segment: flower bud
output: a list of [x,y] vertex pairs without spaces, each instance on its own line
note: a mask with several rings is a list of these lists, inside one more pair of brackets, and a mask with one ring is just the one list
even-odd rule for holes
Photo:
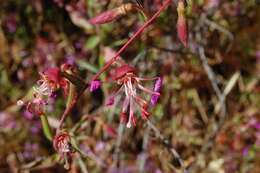
[[178,14],[177,27],[177,32],[179,40],[183,43],[184,46],[187,46],[187,41],[188,43],[187,36],[187,24],[185,14],[184,15],[185,10],[184,6],[184,2],[181,0],[182,1],[178,1],[178,5],[177,10]]
[[104,12],[100,14],[95,17],[90,19],[89,22],[95,24],[101,24],[108,23],[121,16],[124,15],[133,9],[133,4],[129,3],[128,3],[126,4],[125,4],[117,8],[112,9]]

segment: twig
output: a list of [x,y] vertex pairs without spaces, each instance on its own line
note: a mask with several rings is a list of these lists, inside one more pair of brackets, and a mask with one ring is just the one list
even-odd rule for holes
[[217,135],[225,121],[226,117],[226,106],[225,102],[226,98],[226,95],[222,94],[220,89],[218,86],[216,81],[217,81],[214,73],[210,66],[208,65],[207,60],[205,55],[205,51],[203,47],[201,46],[199,46],[199,52],[200,58],[202,62],[203,66],[208,77],[214,90],[215,91],[220,103],[221,112],[220,114],[220,118],[215,129],[214,130],[212,134],[209,138],[207,144],[202,150],[205,152],[209,150],[212,146],[212,144]]
[[142,153],[139,166],[139,170],[140,172],[144,172],[144,170],[146,162],[148,156],[147,152],[147,148],[149,143],[149,135],[151,128],[150,126],[147,126],[144,133],[143,140],[142,149]]
[[113,156],[114,163],[113,167],[116,167],[119,160],[120,146],[121,146],[123,134],[124,128],[125,127],[124,124],[120,123],[119,127],[118,128],[118,133],[117,140],[114,153]]
[[206,24],[215,28],[229,37],[229,38],[232,42],[234,39],[234,37],[232,33],[217,23],[208,19],[206,16],[204,21],[205,23]]
[[217,83],[217,81],[214,73],[209,65],[208,66],[207,60],[205,55],[205,51],[203,47],[201,46],[199,46],[199,56],[201,60],[206,73],[211,83],[211,84],[219,99],[221,99],[222,95],[221,91],[218,86]]
[[153,123],[149,120],[148,119],[147,123],[150,128],[154,131],[156,135],[162,142],[165,147],[167,147],[168,150],[169,148],[169,150],[178,161],[184,173],[188,173],[188,171],[184,166],[184,165],[183,161],[178,153],[174,147],[170,144],[169,140],[164,137],[160,132],[159,129],[156,128]]
[[227,52],[231,49],[232,45],[232,41],[234,40],[234,37],[232,33],[217,23],[213,21],[212,21],[206,17],[204,19],[204,23],[208,25],[213,27],[219,31],[225,34],[230,40],[230,42],[226,49],[226,53]]

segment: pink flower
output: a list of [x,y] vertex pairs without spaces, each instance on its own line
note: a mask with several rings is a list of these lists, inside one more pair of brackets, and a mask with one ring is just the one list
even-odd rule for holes
[[[106,104],[111,106],[114,102],[114,98],[122,91],[123,91],[125,96],[122,107],[121,118],[122,116],[121,122],[123,123],[127,122],[127,126],[129,129],[132,125],[136,126],[136,121],[134,115],[137,106],[142,115],[142,119],[147,121],[147,116],[151,114],[151,113],[147,111],[149,104],[142,98],[138,96],[137,88],[147,93],[152,95],[151,102],[152,105],[155,105],[160,95],[159,90],[162,84],[162,78],[158,77],[148,78],[141,78],[137,76],[138,74],[137,70],[133,67],[127,65],[123,65],[115,70],[114,76],[113,76],[118,85],[120,85],[119,89],[116,92],[109,100],[110,101]],[[150,81],[152,80],[157,80],[155,86],[154,90],[151,90],[141,85],[141,81]],[[127,113],[129,107],[129,114],[127,117]]]
[[62,77],[60,69],[56,67],[53,68],[50,68],[39,73],[41,77],[41,79],[36,83],[40,86],[38,87],[33,87],[34,91],[35,91],[34,98],[33,100],[27,103],[26,108],[30,113],[34,113],[37,115],[41,115],[44,113],[43,108],[43,106],[48,104],[48,98],[52,98],[55,97],[55,91],[56,91],[61,88],[63,88],[64,92],[67,93],[68,87],[68,80]]
[[70,166],[69,165],[68,158],[71,154],[75,152],[73,148],[72,147],[71,142],[71,138],[68,134],[64,132],[57,133],[53,141],[53,145],[55,149],[60,155],[60,156],[59,160],[64,159],[65,159],[65,163],[64,167],[65,169],[69,169]]
[[102,84],[102,82],[98,81],[91,81],[90,86],[90,91],[92,92],[98,89]]

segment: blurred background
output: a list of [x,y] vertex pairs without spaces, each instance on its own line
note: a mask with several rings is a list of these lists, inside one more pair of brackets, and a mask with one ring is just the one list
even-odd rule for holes
[[[72,64],[78,71],[78,75],[85,81],[95,74],[136,31],[148,19],[136,9],[110,23],[101,25],[93,25],[87,20],[102,12],[129,2],[138,5],[137,1],[112,0],[2,0],[0,4],[0,173],[41,172],[46,173],[57,172],[85,173],[89,172],[130,173],[138,172],[151,173],[167,173],[182,172],[179,160],[175,158],[153,130],[138,116],[137,126],[129,129],[120,124],[120,106],[104,107],[105,102],[115,90],[115,86],[111,83],[102,86],[102,88],[92,93],[86,91],[70,114],[66,124],[66,128],[83,154],[74,153],[70,159],[71,170],[64,170],[62,161],[58,161],[57,155],[51,143],[43,134],[39,117],[30,113],[23,107],[17,105],[17,100],[30,101],[33,97],[33,89],[40,77],[39,72],[51,67],[58,67],[64,63]],[[188,46],[184,47],[178,39],[176,25],[177,19],[176,0],[121,55],[121,60],[138,69],[142,77],[162,76],[164,80],[158,105],[149,109],[152,113],[150,120],[181,156],[184,166],[189,172],[222,173],[260,173],[259,145],[260,141],[260,67],[259,2],[255,0],[186,0],[186,19],[188,24],[189,38]],[[55,128],[66,106],[66,97],[61,90],[55,99],[49,100],[49,105],[45,107],[51,127]],[[139,2],[146,10],[151,15],[158,10],[164,1],[160,0],[144,0]],[[100,78],[105,81],[111,79],[111,74],[117,63]],[[143,85],[153,89],[153,82],[144,82]],[[97,117],[92,120],[80,121],[83,117]],[[149,99],[146,94],[140,91],[140,96]],[[111,133],[114,129],[118,134]]]

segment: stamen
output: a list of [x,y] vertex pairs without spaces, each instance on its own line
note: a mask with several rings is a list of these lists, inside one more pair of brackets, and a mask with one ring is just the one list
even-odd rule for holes
[[114,99],[122,90],[123,86],[120,86],[119,88],[114,95],[110,97],[106,104],[106,106],[109,106],[114,104]]
[[127,125],[126,126],[127,128],[131,128],[131,120],[129,118]]
[[120,123],[124,124],[125,122],[126,124],[127,118],[127,114],[126,116],[125,112],[121,112],[121,119]]
[[123,108],[122,111],[125,112],[127,111],[127,108],[129,104],[129,96],[127,94],[123,104]]
[[134,77],[137,81],[146,81],[155,80],[159,78],[159,77],[146,78]]
[[136,125],[136,123],[134,117],[134,110],[133,99],[134,98],[130,97],[130,108],[129,117],[129,121],[132,121],[134,125],[135,127]]
[[143,85],[138,84],[138,87],[144,91],[150,94],[156,95],[160,96],[160,93],[159,92],[155,92],[142,86]]
[[39,88],[33,87],[33,88],[35,92],[41,95],[49,95],[48,89],[49,90],[47,82],[46,82],[42,80],[41,80],[37,82],[39,82],[42,84],[38,87]]
[[135,116],[132,116],[131,121],[132,121],[134,126],[136,126],[136,121],[134,117]]

